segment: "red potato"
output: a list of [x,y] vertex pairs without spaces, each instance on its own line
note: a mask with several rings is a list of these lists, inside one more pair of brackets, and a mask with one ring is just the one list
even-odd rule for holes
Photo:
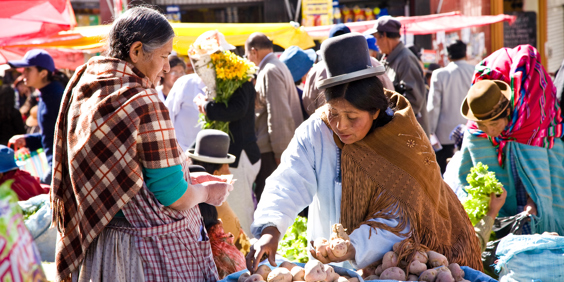
[[422,263],[426,264],[428,261],[428,257],[426,253],[421,251],[419,251],[415,254],[414,258]]
[[237,281],[240,282],[244,282],[252,275],[248,272],[244,272],[246,273],[241,274],[238,279]]
[[382,280],[387,280],[385,279],[392,280],[398,280],[402,281],[405,280],[406,276],[404,271],[401,268],[397,267],[391,267],[386,269],[385,269],[380,276],[381,281]]
[[419,277],[417,275],[411,274],[409,275],[408,276],[407,282],[408,281],[419,281]]
[[396,267],[398,264],[398,257],[396,253],[392,251],[390,251],[385,254],[382,261],[382,267],[383,271],[391,267]]
[[272,270],[268,265],[264,264],[262,265],[260,265],[255,273],[256,274],[258,274],[262,276],[265,282],[267,280],[268,276],[271,272]]
[[435,282],[455,282],[455,280],[452,275],[450,271],[442,271],[437,274],[437,276]]
[[292,276],[289,270],[285,268],[280,267],[273,270],[269,273],[267,281],[270,282],[292,282]]
[[448,262],[447,258],[443,255],[433,251],[429,251],[428,253],[427,251],[428,260],[427,264],[428,264],[430,268],[438,267],[443,266],[448,266]]
[[330,282],[336,281],[340,276],[334,270],[332,266],[328,265],[324,265],[324,270],[326,274],[326,278],[325,281]]
[[252,275],[245,280],[243,281],[246,282],[252,282],[267,281],[265,280],[264,280],[262,276],[259,274],[254,274]]
[[374,274],[379,276],[381,275],[383,271],[383,267],[381,263],[380,265],[378,265],[374,273]]
[[341,224],[337,223],[338,224],[333,224],[332,229],[332,234],[330,239],[339,238],[340,238],[346,241],[346,240],[350,240],[348,235],[346,232],[346,230]]
[[296,266],[289,272],[291,272],[293,281],[305,281],[305,269],[301,267],[297,266]]
[[441,272],[449,272],[450,274],[450,269],[446,266],[439,266],[441,267],[436,267],[433,269],[437,270],[437,274]]
[[327,247],[329,246],[329,242],[327,239],[323,238],[317,238],[314,242],[314,246],[316,251],[321,253],[320,254],[324,257],[326,257],[328,256],[327,251]]
[[310,260],[305,266],[305,273],[304,277],[306,282],[324,281],[326,278],[326,274],[324,270],[324,266],[321,262],[314,260]]
[[369,276],[368,276],[362,279],[366,280],[364,281],[376,280],[380,280],[379,276],[377,275],[371,275]]
[[344,256],[347,252],[347,243],[345,240],[338,238],[331,240],[329,246],[332,252],[335,257],[340,257]]
[[279,267],[285,268],[289,270],[290,272],[294,267],[298,266],[297,265],[287,261],[285,261],[281,263]]
[[429,269],[425,271],[419,276],[419,280],[422,281],[434,282],[438,273],[439,272],[435,269]]
[[410,265],[409,269],[409,273],[419,275],[426,270],[427,270],[427,265],[417,260],[414,260]]
[[457,282],[460,281],[464,280],[465,273],[464,272],[457,263],[451,263],[448,267],[453,277]]

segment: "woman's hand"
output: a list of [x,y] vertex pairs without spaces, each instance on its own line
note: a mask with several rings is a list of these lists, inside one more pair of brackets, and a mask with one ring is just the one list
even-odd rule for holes
[[205,115],[206,114],[205,107],[207,100],[205,96],[201,94],[198,94],[193,100],[193,102],[197,105],[199,112]]
[[264,229],[260,238],[255,244],[250,247],[250,251],[246,257],[246,262],[247,268],[251,273],[255,273],[258,268],[258,264],[262,261],[263,255],[267,256],[269,261],[272,266],[278,266],[275,262],[275,256],[277,249],[280,236],[280,233],[277,228],[273,226],[269,226]]
[[507,195],[507,191],[502,187],[503,191],[501,195],[497,196],[495,193],[491,193],[490,197],[490,201],[489,208],[487,215],[488,216],[494,219],[496,218],[500,210],[504,204],[506,200]]
[[532,199],[528,195],[527,197],[527,203],[524,208],[524,210],[528,212],[529,215],[533,215],[537,216],[537,209],[536,205]]
[[333,262],[340,262],[348,260],[353,260],[356,254],[356,250],[349,240],[346,240],[347,252],[344,256],[340,257],[335,257],[329,245],[323,246],[324,250],[322,248],[317,252],[314,243],[314,241],[310,241],[312,248],[310,252],[313,257],[318,260],[324,264],[327,264]]
[[12,147],[13,150],[16,151],[27,146],[26,145],[25,135],[15,135],[11,137],[8,142],[8,147]]
[[215,206],[219,206],[226,200],[229,195],[229,192],[233,190],[233,185],[223,182],[213,181],[209,181],[201,184],[200,185],[204,186],[207,192],[207,197],[204,202],[211,205]]

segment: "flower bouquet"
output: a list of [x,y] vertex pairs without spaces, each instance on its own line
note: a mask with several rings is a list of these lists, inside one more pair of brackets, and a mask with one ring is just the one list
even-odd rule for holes
[[[207,100],[212,100],[217,103],[223,103],[227,106],[229,100],[234,92],[252,77],[256,70],[256,66],[252,62],[240,57],[228,50],[231,45],[227,44],[222,34],[217,31],[203,33],[190,48],[188,53],[195,71],[202,80],[206,86],[205,92]],[[203,124],[202,129],[217,129],[225,132],[229,134],[229,122],[217,121],[212,121],[206,115],[200,114],[200,120]]]

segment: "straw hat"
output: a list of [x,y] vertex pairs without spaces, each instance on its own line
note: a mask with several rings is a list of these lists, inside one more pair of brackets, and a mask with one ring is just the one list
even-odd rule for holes
[[511,99],[511,90],[508,84],[499,80],[482,80],[477,82],[470,88],[466,97],[462,104],[461,112],[464,117],[470,120],[477,121],[489,121],[494,119],[501,115],[509,106]]

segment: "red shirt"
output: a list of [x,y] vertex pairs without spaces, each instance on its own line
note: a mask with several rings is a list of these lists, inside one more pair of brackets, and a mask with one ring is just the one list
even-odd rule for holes
[[0,185],[7,180],[13,179],[14,181],[11,186],[11,189],[16,192],[20,201],[24,201],[30,198],[41,194],[45,194],[49,193],[49,187],[42,187],[38,178],[31,175],[27,172],[19,169],[15,169],[5,173],[0,180]]

